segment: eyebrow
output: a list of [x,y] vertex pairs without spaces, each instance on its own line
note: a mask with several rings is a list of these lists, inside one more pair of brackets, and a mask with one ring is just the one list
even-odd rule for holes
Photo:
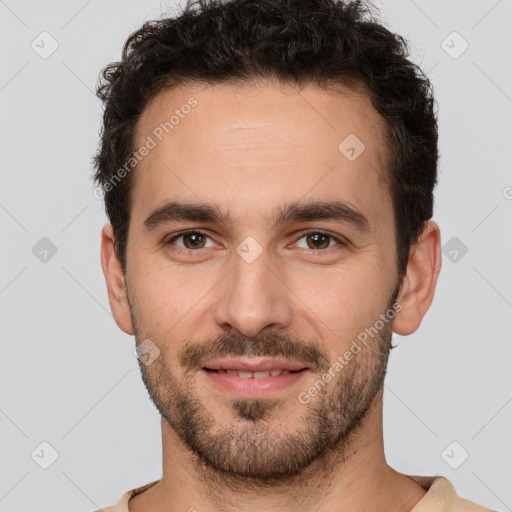
[[[270,229],[274,229],[281,225],[303,221],[332,220],[345,223],[366,234],[371,232],[369,220],[364,214],[347,204],[336,201],[320,202],[294,202],[280,207],[274,214],[266,218]],[[152,212],[143,223],[144,228],[149,231],[176,221],[185,221],[205,223],[232,225],[233,221],[228,213],[223,213],[217,205],[209,204],[183,203],[175,201],[170,201]]]

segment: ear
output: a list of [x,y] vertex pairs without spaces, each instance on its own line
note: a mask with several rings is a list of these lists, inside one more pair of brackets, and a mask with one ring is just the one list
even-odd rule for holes
[[407,269],[397,301],[402,307],[394,319],[393,331],[400,335],[409,335],[417,330],[433,299],[434,293],[441,267],[441,252],[440,227],[433,221],[428,221],[425,226],[417,242],[411,249]]
[[107,286],[110,307],[117,325],[122,330],[127,334],[132,335],[134,334],[130,310],[126,294],[125,278],[123,273],[121,264],[118,258],[114,245],[114,236],[111,224],[106,224],[102,229],[101,252],[101,263]]

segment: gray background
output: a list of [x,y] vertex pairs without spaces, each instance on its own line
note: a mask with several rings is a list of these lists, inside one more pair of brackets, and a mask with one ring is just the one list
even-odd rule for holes
[[[115,503],[125,491],[161,477],[160,420],[144,389],[133,352],[134,340],[117,329],[110,312],[99,257],[100,229],[106,221],[102,202],[94,197],[90,173],[100,125],[101,107],[93,92],[100,68],[119,58],[124,39],[145,20],[155,18],[173,3],[127,0],[0,1],[0,136],[1,144],[0,231],[2,243],[0,274],[0,511],[84,512]],[[452,481],[459,494],[497,511],[512,510],[512,380],[511,363],[512,273],[512,189],[511,154],[512,73],[510,67],[512,0],[453,1],[395,0],[381,3],[384,21],[411,41],[412,56],[433,79],[439,105],[441,162],[435,216],[442,229],[443,266],[433,304],[417,333],[406,338],[395,337],[386,384],[384,420],[386,453],[391,466],[407,474],[444,475]],[[52,449],[40,443],[48,442],[59,456],[46,470],[39,466],[52,463]],[[59,47],[45,59],[39,53],[51,50],[54,39]],[[58,251],[43,253],[48,244],[47,237]]]

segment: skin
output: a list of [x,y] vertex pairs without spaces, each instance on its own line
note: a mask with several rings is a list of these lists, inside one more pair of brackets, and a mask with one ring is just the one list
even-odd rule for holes
[[[163,471],[162,481],[129,501],[129,511],[186,511],[193,507],[201,512],[252,511],[257,501],[259,511],[363,511],[372,510],[409,512],[427,492],[418,483],[392,469],[385,461],[382,425],[382,394],[391,332],[405,336],[417,330],[432,301],[441,265],[440,230],[434,221],[427,222],[416,245],[411,248],[407,273],[400,281],[396,268],[396,251],[392,204],[386,185],[387,158],[382,121],[364,93],[341,89],[336,94],[310,86],[300,90],[270,82],[211,86],[189,84],[161,92],[146,106],[137,128],[135,147],[140,147],[156,127],[193,96],[199,103],[138,165],[135,169],[125,276],[115,251],[111,225],[103,227],[101,257],[112,311],[118,326],[140,343],[148,337],[161,351],[151,365],[140,364],[145,385],[162,415]],[[312,367],[294,385],[263,400],[238,400],[211,384],[199,366],[185,366],[183,356],[196,355],[187,361],[203,363],[211,356],[234,354],[294,355]],[[269,213],[295,201],[343,201],[368,217],[369,233],[337,220],[300,221],[270,229],[267,224]],[[215,204],[232,217],[234,224],[177,221],[146,230],[143,224],[150,214],[169,200]],[[306,405],[297,400],[300,392],[307,391],[350,347],[353,340],[390,308],[396,290],[400,310],[391,321]],[[356,134],[367,148],[355,161],[349,161],[337,147],[350,134]],[[249,264],[235,249],[249,236],[255,239],[263,252]],[[346,241],[345,246],[328,237],[319,249],[303,231],[313,229]],[[168,242],[179,231],[194,228],[206,235],[195,248],[189,236]]]

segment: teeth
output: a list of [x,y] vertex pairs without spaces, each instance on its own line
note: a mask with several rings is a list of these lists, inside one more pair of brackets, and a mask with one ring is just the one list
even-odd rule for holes
[[262,379],[282,375],[286,375],[291,372],[288,370],[278,370],[280,369],[269,371],[252,372],[244,371],[240,371],[234,370],[228,369],[230,370],[218,370],[218,372],[226,373],[230,375],[236,376],[240,378],[249,378]]

